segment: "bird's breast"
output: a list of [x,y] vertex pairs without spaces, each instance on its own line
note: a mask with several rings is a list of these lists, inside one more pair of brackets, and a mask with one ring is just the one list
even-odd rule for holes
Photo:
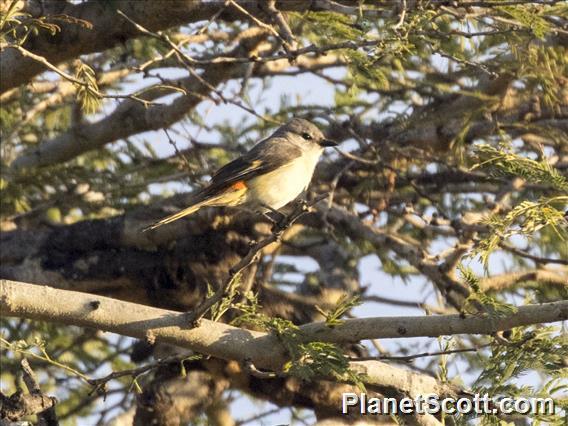
[[247,196],[247,201],[252,204],[260,204],[267,205],[274,209],[279,209],[297,198],[308,186],[311,180],[318,160],[321,152],[306,153],[300,158],[288,164],[268,173],[254,178],[247,182],[248,191]]

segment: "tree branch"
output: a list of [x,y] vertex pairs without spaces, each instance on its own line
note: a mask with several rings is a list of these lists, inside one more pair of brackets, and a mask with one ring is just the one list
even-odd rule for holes
[[520,283],[534,281],[543,284],[559,285],[557,286],[568,288],[568,277],[567,270],[562,271],[558,269],[558,271],[542,269],[531,270],[506,273],[482,279],[479,284],[482,289],[494,291],[501,291],[508,288],[513,287]]
[[[95,328],[127,336],[172,344],[215,357],[228,360],[249,360],[259,368],[279,371],[286,358],[286,351],[276,336],[266,333],[239,328],[203,319],[198,327],[189,329],[187,314],[122,301],[100,296],[5,280],[0,280],[0,309],[3,316],[13,316]],[[358,342],[365,339],[414,337],[421,336],[435,337],[443,335],[466,334],[489,334],[519,326],[568,320],[568,301],[557,302],[519,307],[516,313],[502,317],[448,315],[434,316],[366,318],[345,320],[342,324],[332,328],[321,322],[308,324],[300,327],[302,340],[341,343]]]
[[20,364],[23,371],[23,380],[29,392],[26,396],[20,391],[15,392],[12,396],[7,397],[0,392],[0,419],[6,419],[12,421],[18,421],[27,416],[34,415],[38,415],[38,426],[58,426],[59,423],[54,408],[57,403],[57,399],[46,395],[42,392],[35,374],[31,368],[27,359],[23,358]]
[[[50,3],[41,8],[32,2],[24,11],[34,16],[64,15],[87,22],[90,26],[82,26],[72,22],[57,22],[60,30],[55,36],[44,30],[31,36],[22,47],[56,65],[67,60],[91,53],[107,50],[130,39],[141,35],[138,29],[130,25],[125,25],[125,19],[117,13],[117,8],[133,20],[151,31],[161,31],[175,26],[210,20],[215,17],[224,21],[249,20],[249,16],[258,16],[264,14],[259,1],[235,1],[247,14],[237,9],[225,7],[225,1],[170,0],[165,8],[162,2],[130,0],[118,0],[111,3],[101,2],[87,2],[76,4],[65,3],[63,8],[60,1],[50,8]],[[17,49],[4,49],[0,54],[0,94],[29,81],[34,77],[46,70],[45,65],[24,56]],[[282,11],[333,10],[337,13],[354,14],[358,13],[357,1],[351,0],[352,6],[337,8],[331,6],[337,3],[326,0],[287,0],[277,2],[278,9]]]
[[[113,113],[98,122],[81,124],[58,136],[42,143],[35,149],[20,156],[11,165],[14,170],[50,165],[66,161],[87,151],[93,150],[113,141],[138,133],[167,127],[179,120],[200,102],[213,88],[223,81],[237,76],[244,71],[244,65],[210,65],[199,79],[192,76],[180,81],[180,88],[187,93],[168,104],[146,107],[138,102],[130,99],[120,103]],[[252,29],[242,33],[239,38],[240,42],[231,54],[241,55],[254,50],[264,37],[266,33],[258,29]],[[140,96],[143,100],[150,100],[156,99],[171,93],[153,91]]]
[[351,238],[358,241],[367,241],[378,249],[376,250],[387,248],[406,260],[414,267],[432,281],[452,306],[459,310],[463,299],[468,297],[469,291],[465,286],[453,277],[451,270],[447,270],[432,256],[422,247],[413,244],[399,234],[383,229],[374,227],[361,221],[358,217],[341,208],[333,207],[328,210],[327,206],[321,213],[329,223],[340,228]]
[[23,378],[30,394],[35,397],[41,397],[43,403],[46,399],[51,402],[46,406],[42,405],[39,409],[38,414],[39,421],[37,426],[58,426],[59,423],[54,406],[58,402],[55,398],[44,395],[40,387],[35,374],[26,358],[25,358],[20,362],[23,372]]

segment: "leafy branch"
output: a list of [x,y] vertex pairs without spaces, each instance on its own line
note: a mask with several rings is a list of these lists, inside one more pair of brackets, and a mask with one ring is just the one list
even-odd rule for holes
[[[302,330],[290,321],[276,317],[269,317],[259,311],[260,306],[255,295],[250,293],[246,295],[246,301],[235,306],[241,313],[233,322],[237,324],[246,324],[250,326],[274,333],[285,348],[290,358],[283,366],[283,373],[298,377],[304,380],[314,380],[319,377],[330,377],[341,381],[345,381],[356,384],[360,389],[364,390],[364,376],[352,370],[349,365],[350,359],[344,355],[340,347],[336,344],[324,342],[304,342]],[[335,312],[339,312],[344,308],[352,305],[353,299],[345,298],[344,302],[339,304]]]
[[335,307],[328,312],[326,312],[316,305],[316,310],[322,314],[325,318],[326,324],[331,327],[339,325],[343,323],[341,317],[355,307],[362,303],[360,296],[356,295],[350,298],[348,295],[343,295],[337,302]]
[[8,7],[0,13],[0,45],[7,44],[11,46],[15,45],[22,46],[27,40],[31,34],[36,34],[41,30],[46,30],[52,37],[61,31],[61,27],[55,23],[49,22],[54,20],[76,24],[88,29],[92,29],[92,24],[85,20],[75,17],[61,14],[55,15],[35,17],[28,13],[22,11],[24,3],[18,0],[12,0]]
[[487,269],[490,254],[501,245],[503,241],[515,235],[522,235],[526,237],[530,237],[536,232],[544,227],[551,226],[554,230],[556,234],[561,240],[565,240],[567,233],[566,229],[563,225],[566,221],[564,212],[558,208],[562,206],[568,205],[568,196],[558,196],[550,198],[544,198],[537,202],[527,200],[523,201],[509,212],[503,217],[499,214],[493,214],[484,220],[491,230],[488,237],[478,242],[476,248],[473,250],[472,255],[478,255]]
[[501,150],[487,144],[483,144],[476,147],[476,154],[478,163],[472,167],[472,169],[483,168],[487,168],[494,174],[498,176],[503,176],[520,177],[531,183],[548,185],[557,190],[564,193],[568,192],[568,180],[555,168],[547,161],[543,160],[539,161],[518,155],[505,149]]
[[284,216],[279,222],[275,223],[271,234],[267,237],[253,244],[250,248],[248,252],[238,263],[231,267],[228,276],[224,282],[220,284],[216,292],[208,298],[191,312],[189,316],[191,324],[195,324],[214,306],[220,302],[222,304],[222,299],[226,296],[227,292],[234,283],[235,278],[242,272],[255,262],[263,249],[273,243],[280,241],[285,231],[297,221],[301,217],[311,211],[312,207],[328,195],[324,194],[317,197],[309,203],[302,201],[297,203],[296,207],[288,216]]
[[482,291],[479,279],[472,269],[459,263],[458,268],[460,272],[462,280],[471,288],[471,292],[464,303],[463,311],[472,314],[486,314],[493,318],[505,317],[517,312],[518,310],[515,306],[505,303],[499,301]]
[[[0,337],[0,347],[5,350],[8,350],[22,354],[28,357],[36,359],[52,365],[68,372],[77,377],[86,383],[90,383],[90,378],[76,369],[54,359],[49,355],[45,348],[45,343],[41,341],[37,340],[35,344],[29,344],[28,342],[21,340],[13,342],[10,342],[2,337]],[[40,353],[33,351],[34,348],[39,350]]]
[[[472,254],[478,255],[486,268],[490,254],[503,243],[503,241],[515,235],[530,237],[536,232],[545,227],[551,226],[559,238],[564,239],[566,235],[566,229],[562,226],[565,222],[565,214],[563,210],[568,204],[568,196],[564,195],[543,197],[536,201],[525,200],[521,202],[504,215],[500,212],[496,212],[488,216],[484,221],[490,228],[490,233],[486,238],[479,241]],[[562,194],[568,193],[568,180],[546,160],[539,161],[517,155],[506,148],[498,149],[486,144],[476,147],[476,163],[471,169],[482,168],[488,169],[495,176],[519,177],[531,183],[546,185]]]
[[[22,340],[14,342],[10,342],[0,336],[0,347],[5,350],[16,352],[28,357],[50,364],[57,368],[64,370],[81,380],[92,387],[90,393],[96,393],[103,396],[107,391],[107,383],[112,380],[116,380],[125,377],[132,377],[130,389],[134,388],[138,394],[142,392],[138,381],[140,377],[162,366],[174,363],[180,363],[180,374],[183,378],[187,374],[184,363],[201,359],[202,356],[198,354],[192,355],[186,354],[166,357],[136,368],[114,371],[100,378],[92,379],[85,374],[74,368],[53,358],[47,351],[44,342],[37,341],[34,345]],[[38,349],[40,353],[36,353],[33,349]]]

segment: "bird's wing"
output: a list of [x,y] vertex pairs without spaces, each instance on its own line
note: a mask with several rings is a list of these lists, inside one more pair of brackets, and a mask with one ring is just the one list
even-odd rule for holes
[[222,167],[213,175],[210,184],[205,190],[207,193],[215,193],[220,189],[229,187],[252,178],[256,176],[270,172],[291,162],[302,155],[301,149],[284,138],[272,137],[262,141],[245,154]]

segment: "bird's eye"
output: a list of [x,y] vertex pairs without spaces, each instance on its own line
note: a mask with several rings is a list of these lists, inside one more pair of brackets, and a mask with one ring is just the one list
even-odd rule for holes
[[302,133],[302,138],[304,138],[306,140],[312,140],[312,136],[308,133]]

